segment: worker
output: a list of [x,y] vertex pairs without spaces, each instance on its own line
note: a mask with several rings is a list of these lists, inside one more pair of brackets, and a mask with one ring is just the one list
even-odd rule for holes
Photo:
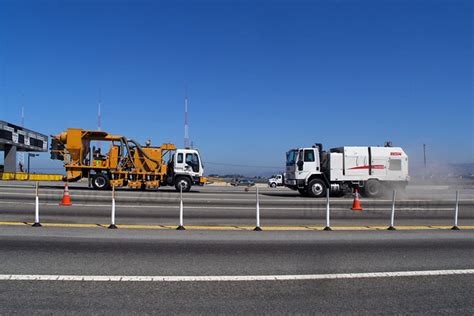
[[94,155],[94,159],[101,159],[101,150],[102,149],[99,148],[95,149],[93,155]]
[[101,164],[101,160],[105,159],[104,158],[101,154],[101,150],[102,149],[98,148],[94,150],[93,155],[93,164],[96,166],[100,166]]

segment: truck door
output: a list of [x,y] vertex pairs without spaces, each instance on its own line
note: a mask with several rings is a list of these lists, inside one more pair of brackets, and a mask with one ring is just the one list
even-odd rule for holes
[[183,152],[179,152],[175,154],[174,169],[175,173],[182,173],[185,171],[184,154]]
[[189,152],[190,153],[186,153],[185,164],[185,170],[186,170],[192,174],[194,176],[199,174],[200,170],[200,162],[197,153]]
[[308,149],[300,150],[298,159],[299,161],[303,160],[303,170],[299,170],[298,173],[298,178],[301,179],[305,179],[312,174],[316,173],[320,173],[319,162],[318,156],[316,154],[315,150],[311,148]]

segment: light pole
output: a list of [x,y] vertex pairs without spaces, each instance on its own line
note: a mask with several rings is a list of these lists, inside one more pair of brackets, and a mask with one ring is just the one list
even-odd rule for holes
[[40,155],[38,154],[36,154],[28,153],[28,158],[27,167],[28,177],[30,173],[30,158],[32,157],[36,157]]

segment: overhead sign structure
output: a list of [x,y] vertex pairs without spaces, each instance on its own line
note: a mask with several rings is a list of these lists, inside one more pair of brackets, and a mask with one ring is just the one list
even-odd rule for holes
[[0,150],[4,151],[4,172],[16,172],[16,151],[25,152],[46,152],[48,147],[48,136],[4,121],[0,121]]

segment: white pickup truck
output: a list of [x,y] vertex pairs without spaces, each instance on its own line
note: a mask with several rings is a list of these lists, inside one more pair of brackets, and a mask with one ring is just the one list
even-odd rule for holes
[[268,179],[268,185],[273,188],[275,188],[278,186],[284,186],[284,175],[282,174],[276,174],[278,175],[274,175]]

